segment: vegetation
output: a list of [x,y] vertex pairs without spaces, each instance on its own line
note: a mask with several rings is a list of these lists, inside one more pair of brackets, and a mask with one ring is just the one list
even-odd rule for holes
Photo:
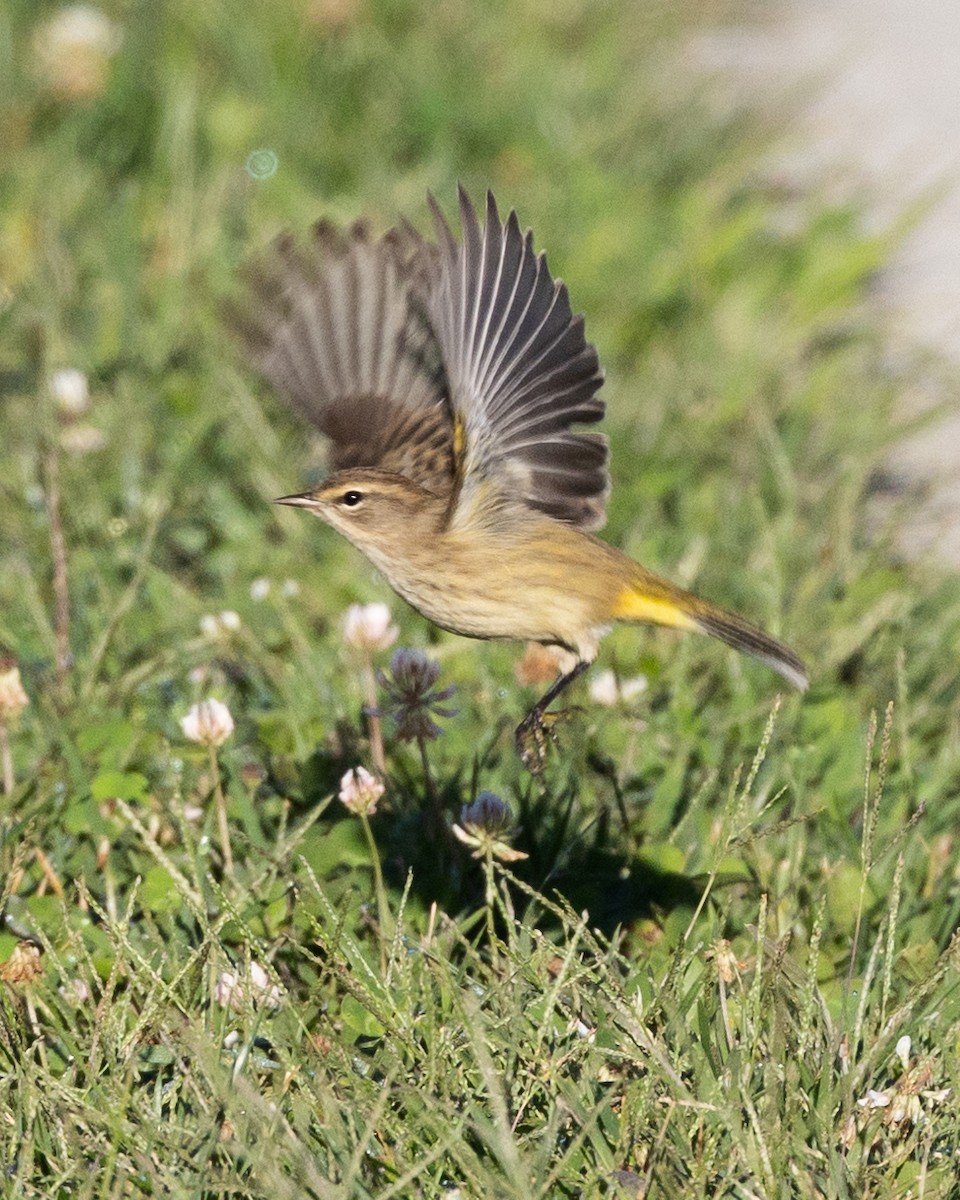
[[[11,0],[0,17],[0,382],[0,585],[3,933],[0,937],[0,1139],[10,1195],[109,1197],[953,1197],[960,1139],[960,847],[960,595],[954,582],[893,552],[897,506],[876,502],[884,453],[905,431],[895,401],[926,364],[888,359],[866,302],[888,240],[863,233],[855,210],[787,191],[762,173],[768,134],[742,115],[718,110],[676,66],[683,22],[615,0],[470,4],[465,0],[278,0],[272,5],[114,0],[99,11]],[[614,487],[606,535],[645,563],[783,635],[813,666],[810,693],[776,700],[777,679],[708,640],[633,629],[612,634],[537,783],[516,759],[511,730],[537,693],[515,648],[451,638],[403,607],[352,549],[316,521],[269,504],[321,466],[318,448],[239,360],[218,316],[244,258],[282,227],[301,229],[317,217],[423,220],[427,188],[452,212],[456,180],[516,208],[567,283],[605,362]],[[413,720],[398,676],[421,660],[343,630],[349,604],[388,602],[402,645],[439,663],[430,722]],[[376,798],[377,736],[363,708],[380,705],[386,792]]]

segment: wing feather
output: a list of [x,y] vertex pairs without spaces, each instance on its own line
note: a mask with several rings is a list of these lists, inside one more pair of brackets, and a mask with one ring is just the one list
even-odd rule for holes
[[514,211],[502,222],[492,193],[487,194],[483,225],[463,188],[459,192],[460,242],[431,196],[437,243],[436,251],[426,257],[426,307],[446,365],[451,407],[463,430],[464,454],[457,470],[460,488],[452,523],[469,522],[473,501],[488,496],[491,483],[525,505],[587,530],[602,525],[609,486],[606,443],[602,435],[571,431],[571,426],[599,422],[605,407],[596,394],[603,381],[596,352],[585,338],[582,317],[572,315],[566,285],[552,278],[544,255],[534,253],[532,235],[522,233]]
[[332,468],[363,466],[398,471],[440,495],[448,495],[454,486],[453,419],[447,400],[442,351],[424,314],[418,281],[424,270],[418,259],[434,252],[403,229],[372,241],[365,225],[357,223],[344,232],[329,223],[319,221],[305,245],[285,236],[276,241],[272,251],[250,269],[248,303],[232,307],[229,315],[268,382],[331,442]]
[[515,211],[502,221],[493,195],[488,192],[482,222],[463,188],[458,192],[459,241],[433,197],[427,197],[434,218],[435,242],[420,236],[406,222],[377,241],[360,222],[345,230],[319,221],[305,245],[284,236],[251,274],[255,310],[233,315],[266,378],[296,410],[332,441],[332,466],[371,466],[400,471],[451,500],[453,524],[469,521],[472,505],[493,493],[586,530],[603,524],[609,482],[605,437],[573,428],[600,421],[605,408],[597,393],[603,381],[596,352],[585,337],[583,319],[572,314],[565,284],[552,278],[545,255],[534,251],[532,233],[522,232]]

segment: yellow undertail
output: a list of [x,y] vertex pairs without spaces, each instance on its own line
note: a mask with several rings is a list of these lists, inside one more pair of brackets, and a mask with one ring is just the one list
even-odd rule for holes
[[739,651],[755,658],[771,668],[800,690],[806,690],[809,681],[804,663],[790,649],[740,617],[717,607],[665,582],[653,580],[624,588],[616,598],[612,614],[615,620],[630,622],[647,622],[680,629],[696,630],[713,636]]

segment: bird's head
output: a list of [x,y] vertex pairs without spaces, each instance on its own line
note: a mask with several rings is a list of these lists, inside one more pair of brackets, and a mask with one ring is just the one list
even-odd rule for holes
[[336,472],[310,491],[278,498],[275,503],[303,508],[315,514],[347,538],[379,566],[384,556],[393,558],[397,551],[411,546],[420,547],[422,538],[435,537],[440,530],[447,503],[401,475],[370,468],[357,468]]

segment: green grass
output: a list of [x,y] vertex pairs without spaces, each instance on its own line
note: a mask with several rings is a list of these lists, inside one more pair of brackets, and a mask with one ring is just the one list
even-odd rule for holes
[[[135,2],[108,8],[123,37],[97,95],[70,100],[37,67],[37,32],[56,5],[12,0],[0,16],[0,488],[0,644],[17,659],[31,703],[10,731],[16,788],[2,803],[3,960],[22,938],[43,949],[35,980],[0,984],[0,1146],[8,1194],[41,1197],[907,1197],[954,1197],[960,1139],[960,998],[955,930],[960,920],[960,601],[955,580],[898,558],[872,496],[885,451],[905,432],[895,404],[922,364],[888,361],[867,298],[889,240],[863,234],[856,211],[771,186],[761,171],[768,135],[744,115],[718,112],[669,64],[683,23],[624,3],[494,4],[279,0],[273,6]],[[630,704],[604,709],[581,692],[539,789],[513,753],[511,729],[535,695],[514,678],[519,649],[447,637],[401,606],[354,551],[317,522],[270,506],[321,462],[307,435],[239,362],[217,315],[244,258],[282,227],[302,228],[318,216],[423,219],[427,187],[451,210],[456,179],[516,207],[567,282],[605,363],[615,486],[605,535],[647,564],[781,633],[811,662],[813,687],[775,707],[776,679],[707,640],[625,629],[605,642],[600,664],[649,682]],[[388,599],[404,644],[428,649],[457,693],[426,758],[387,732],[387,793],[369,827],[385,883],[379,896],[365,827],[335,799],[343,771],[369,762],[362,665],[340,634],[348,603]],[[516,818],[511,844],[529,856],[505,867],[429,831],[430,785],[451,821],[483,789],[503,796]],[[179,731],[189,705],[210,695],[228,703],[237,726],[214,762]],[[51,471],[58,476],[69,602],[69,661],[58,669]],[[56,412],[44,382],[59,367],[79,367],[91,378],[91,412],[71,420]],[[221,972],[246,974],[259,962],[279,991],[222,1003]],[[235,871],[223,871],[213,765],[225,790]],[[256,180],[244,165],[257,149],[276,154],[276,174]],[[201,616],[236,610],[240,629],[201,633]],[[99,430],[102,449],[77,450],[77,427]]]

